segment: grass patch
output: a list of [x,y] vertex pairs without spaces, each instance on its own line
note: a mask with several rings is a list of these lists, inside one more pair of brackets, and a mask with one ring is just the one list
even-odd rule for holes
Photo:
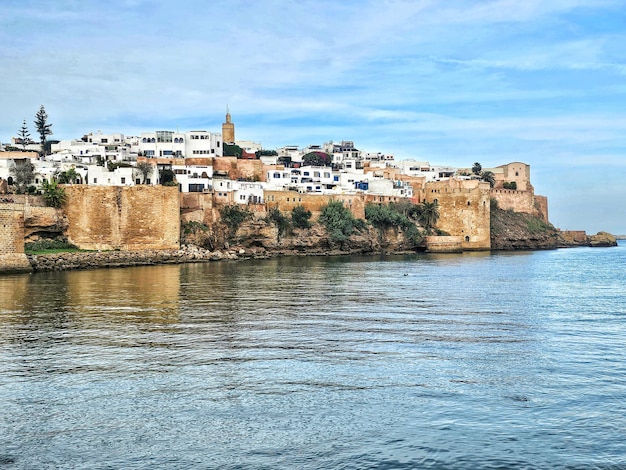
[[36,255],[43,254],[51,254],[65,252],[78,252],[89,251],[79,249],[78,247],[68,242],[55,240],[40,240],[36,242],[26,243],[24,249],[26,254]]

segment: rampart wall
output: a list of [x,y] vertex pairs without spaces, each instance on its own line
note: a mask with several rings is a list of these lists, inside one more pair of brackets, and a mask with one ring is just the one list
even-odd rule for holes
[[527,213],[541,218],[548,222],[548,201],[546,196],[535,196],[533,187],[529,185],[529,189],[524,191],[520,190],[500,189],[491,189],[491,195],[498,203],[498,207],[504,210],[511,210],[515,212]]
[[455,237],[461,237],[463,250],[487,250],[491,248],[490,233],[490,189],[489,184],[475,180],[461,180],[452,179],[443,181],[427,183],[421,191],[420,200],[428,202],[437,202],[440,215],[436,227]]
[[227,174],[230,179],[235,180],[242,179],[250,181],[266,181],[265,177],[264,166],[261,160],[246,160],[238,159],[235,157],[215,157],[212,162],[214,174],[223,175]]
[[27,257],[24,253],[24,208],[23,204],[11,203],[0,203],[0,272],[21,272],[30,271],[31,267]]
[[365,209],[366,199],[363,194],[335,195],[328,195],[301,193],[294,191],[264,191],[264,197],[266,202],[267,208],[275,207],[284,212],[289,212],[295,207],[299,205],[312,212],[315,217],[319,216],[323,207],[333,200],[342,201],[347,208],[349,208],[355,217],[365,219]]
[[68,222],[67,236],[69,241],[82,249],[97,250],[153,250],[178,249],[180,242],[180,212],[179,193],[177,187],[153,186],[142,185],[130,187],[100,187],[76,185],[66,186],[67,202],[64,208]]

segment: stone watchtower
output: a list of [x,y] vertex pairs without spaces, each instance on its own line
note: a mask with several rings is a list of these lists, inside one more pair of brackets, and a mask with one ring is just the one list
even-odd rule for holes
[[228,143],[235,144],[235,127],[231,120],[231,116],[227,107],[226,119],[226,123],[225,121],[222,125],[222,140],[224,143]]

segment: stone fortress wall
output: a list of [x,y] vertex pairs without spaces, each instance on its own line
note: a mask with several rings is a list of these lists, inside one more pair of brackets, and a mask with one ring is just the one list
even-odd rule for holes
[[24,205],[13,202],[6,202],[0,201],[0,272],[21,272],[30,271],[31,268],[28,259],[24,253]]
[[64,208],[68,223],[67,234],[68,241],[82,249],[93,250],[157,250],[178,249],[180,242],[180,217],[179,194],[177,187],[155,186],[142,185],[133,187],[100,187],[76,185],[66,186],[67,202]]

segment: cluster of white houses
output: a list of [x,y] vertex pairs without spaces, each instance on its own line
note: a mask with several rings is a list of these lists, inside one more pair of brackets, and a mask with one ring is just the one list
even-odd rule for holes
[[[224,135],[227,143],[234,143],[234,127],[228,113],[221,134],[207,131],[191,131],[185,132],[157,131],[129,137],[121,134],[88,133],[80,139],[62,141],[52,144],[50,155],[41,156],[37,153],[0,152],[0,178],[10,186],[13,182],[11,167],[21,160],[30,159],[35,167],[33,184],[37,187],[45,180],[51,181],[61,173],[73,169],[76,184],[123,186],[161,183],[162,170],[172,170],[181,192],[215,192],[220,196],[229,195],[229,200],[238,203],[264,203],[264,191],[290,190],[302,193],[335,194],[366,193],[391,197],[413,197],[413,187],[406,179],[393,177],[401,174],[411,177],[420,177],[422,182],[440,181],[458,175],[455,168],[431,165],[427,162],[411,160],[394,161],[393,156],[377,153],[368,153],[356,149],[352,141],[332,142],[302,148],[287,146],[271,152],[263,151],[260,144],[249,141],[236,141],[244,151],[243,158],[258,159],[263,172],[253,177],[230,179],[228,172],[216,168],[215,161],[224,158]],[[309,166],[302,157],[312,152],[322,152],[333,157],[327,166]],[[141,170],[141,162],[151,164],[150,168]],[[15,138],[11,144],[16,147],[20,144]],[[393,173],[384,170],[394,168]]]

